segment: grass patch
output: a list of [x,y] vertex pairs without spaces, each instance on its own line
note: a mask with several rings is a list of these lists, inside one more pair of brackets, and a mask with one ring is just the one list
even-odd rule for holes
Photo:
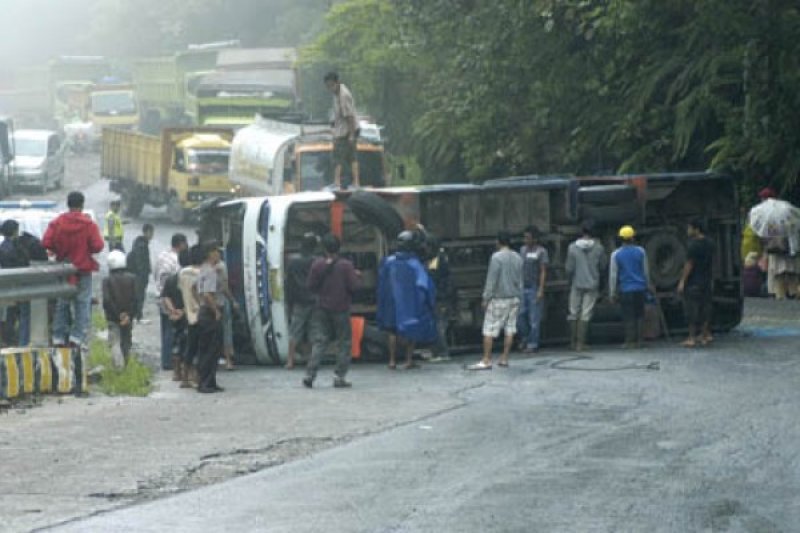
[[107,322],[104,316],[104,313],[100,311],[94,311],[91,318],[92,330],[95,332],[105,330],[107,329]]
[[152,371],[144,365],[132,354],[126,367],[122,369],[114,368],[110,351],[106,342],[96,338],[91,341],[88,360],[91,369],[102,365],[103,369],[101,376],[100,388],[104,393],[113,396],[147,396],[152,390]]

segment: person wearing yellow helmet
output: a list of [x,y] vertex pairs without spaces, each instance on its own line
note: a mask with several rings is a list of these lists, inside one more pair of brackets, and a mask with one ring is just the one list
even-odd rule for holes
[[650,282],[647,256],[645,250],[635,243],[636,232],[632,226],[626,225],[620,228],[618,235],[623,244],[611,255],[609,274],[609,295],[612,303],[619,299],[625,331],[625,348],[638,348],[641,344],[643,333],[643,324],[645,296],[650,286]]

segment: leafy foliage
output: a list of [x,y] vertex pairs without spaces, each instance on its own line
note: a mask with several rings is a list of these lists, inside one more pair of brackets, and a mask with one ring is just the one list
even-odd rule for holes
[[797,183],[800,166],[800,63],[800,5],[787,0],[431,0],[347,0],[330,11],[324,29],[306,57],[313,64],[339,66],[361,104],[385,121],[391,134],[392,148],[416,156],[428,181],[484,179],[508,174],[675,171],[714,168],[734,173],[752,188],[767,178],[786,192]]

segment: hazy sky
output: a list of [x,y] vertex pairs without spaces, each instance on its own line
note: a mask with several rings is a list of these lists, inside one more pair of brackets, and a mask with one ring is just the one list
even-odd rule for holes
[[93,53],[87,49],[88,21],[88,11],[94,0],[0,0],[0,73],[21,64],[40,63],[55,55],[82,54]]

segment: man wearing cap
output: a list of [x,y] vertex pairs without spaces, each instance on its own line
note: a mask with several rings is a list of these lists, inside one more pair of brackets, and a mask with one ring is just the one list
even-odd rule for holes
[[109,251],[117,250],[124,251],[124,232],[122,219],[119,213],[121,205],[120,200],[112,200],[110,203],[110,208],[105,217],[105,239],[108,244]]
[[[105,243],[95,222],[83,212],[85,197],[81,192],[70,192],[67,199],[68,212],[60,215],[49,224],[42,240],[43,246],[54,254],[58,261],[67,261],[73,264],[78,273],[74,281],[78,289],[77,294],[71,298],[60,298],[57,302],[53,325],[53,343],[57,346],[64,346],[68,343],[73,346],[79,346],[85,342],[90,322],[92,294],[92,272],[98,271],[98,264],[91,255],[101,252]],[[70,306],[74,307],[74,312],[70,313]],[[69,323],[70,314],[72,318],[71,327]]]
[[625,341],[624,348],[637,348],[641,345],[643,334],[643,323],[645,299],[646,293],[651,286],[650,282],[647,256],[645,250],[635,243],[635,229],[631,226],[627,225],[620,228],[618,236],[622,240],[622,244],[611,256],[609,272],[609,293],[612,303],[619,299],[625,332]]

